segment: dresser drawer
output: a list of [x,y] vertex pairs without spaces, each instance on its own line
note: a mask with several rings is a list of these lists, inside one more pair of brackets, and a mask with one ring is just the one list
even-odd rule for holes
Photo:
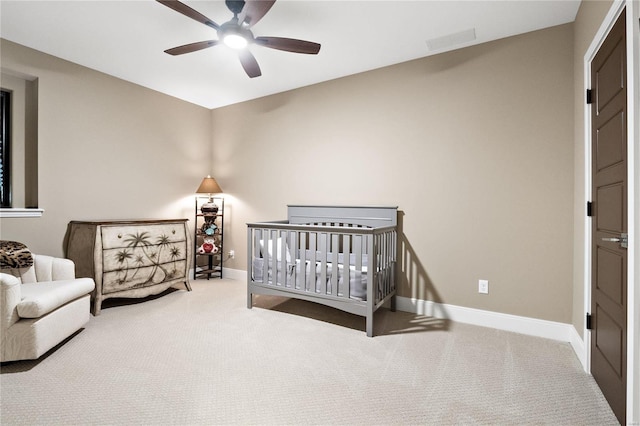
[[126,263],[123,263],[123,267],[103,271],[102,278],[102,294],[109,294],[123,290],[144,288],[149,287],[176,279],[186,280],[187,271],[187,262],[185,258],[164,263],[150,264],[145,265],[134,262],[130,263],[129,268],[125,268]]
[[184,243],[186,240],[185,228],[183,223],[171,223],[152,225],[146,224],[121,226],[115,225],[106,225],[101,227],[101,231],[102,249],[126,248],[153,246],[175,243]]

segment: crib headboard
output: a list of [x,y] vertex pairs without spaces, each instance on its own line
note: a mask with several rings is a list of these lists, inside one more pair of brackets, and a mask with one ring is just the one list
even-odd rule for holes
[[293,224],[329,223],[358,225],[375,228],[393,226],[397,226],[397,206],[391,207],[370,207],[348,206],[328,206],[306,205],[288,205],[288,223]]

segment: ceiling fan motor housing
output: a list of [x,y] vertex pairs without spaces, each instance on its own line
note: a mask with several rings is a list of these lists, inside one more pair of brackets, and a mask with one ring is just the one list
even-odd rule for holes
[[225,0],[226,5],[232,13],[237,16],[242,10],[244,8],[245,2],[244,0]]

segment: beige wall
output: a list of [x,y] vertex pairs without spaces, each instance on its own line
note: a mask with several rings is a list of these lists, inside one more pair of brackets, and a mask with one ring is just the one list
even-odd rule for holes
[[[403,213],[403,278],[399,292],[402,296],[568,323],[572,320],[574,152],[573,103],[573,28],[568,24],[352,76],[212,111],[213,123],[213,173],[227,195],[224,250],[235,249],[237,257],[226,264],[237,269],[246,269],[246,222],[286,218],[286,204],[303,203],[366,205],[397,205]],[[490,295],[478,295],[477,279],[490,280]]]
[[[2,238],[21,240],[40,253],[62,254],[62,240],[69,220],[163,217],[192,217],[192,193],[204,174],[212,172],[226,193],[225,250],[235,249],[237,258],[226,261],[226,266],[245,270],[246,222],[285,218],[288,203],[397,205],[403,213],[403,278],[399,293],[404,296],[557,321],[571,322],[574,164],[573,105],[573,30],[570,24],[381,69],[209,112],[210,111],[2,40],[2,67],[39,78],[39,199],[45,215],[39,219],[2,219]],[[477,279],[490,280],[490,295],[477,294]]]
[[53,255],[63,255],[63,240],[68,222],[74,220],[124,219],[193,217],[193,193],[210,168],[211,152],[210,111],[206,109],[9,42],[1,40],[2,70],[38,78],[39,102],[38,130],[39,180],[38,184],[39,206],[46,211],[41,218],[3,218],[0,224],[0,238],[22,241],[36,252]]
[[574,167],[575,171],[574,182],[575,189],[574,202],[574,257],[573,314],[572,323],[582,337],[585,325],[584,295],[585,265],[584,257],[586,212],[585,183],[585,135],[584,128],[585,124],[584,115],[585,108],[584,63],[584,57],[612,4],[612,1],[582,1],[574,25],[574,122],[575,146]]

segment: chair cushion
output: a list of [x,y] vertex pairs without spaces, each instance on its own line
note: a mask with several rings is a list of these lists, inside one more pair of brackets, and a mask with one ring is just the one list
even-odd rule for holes
[[67,280],[21,284],[22,301],[17,305],[18,315],[22,318],[38,318],[73,300],[78,298],[91,292],[95,286],[94,281],[90,278],[79,278],[72,280]]

